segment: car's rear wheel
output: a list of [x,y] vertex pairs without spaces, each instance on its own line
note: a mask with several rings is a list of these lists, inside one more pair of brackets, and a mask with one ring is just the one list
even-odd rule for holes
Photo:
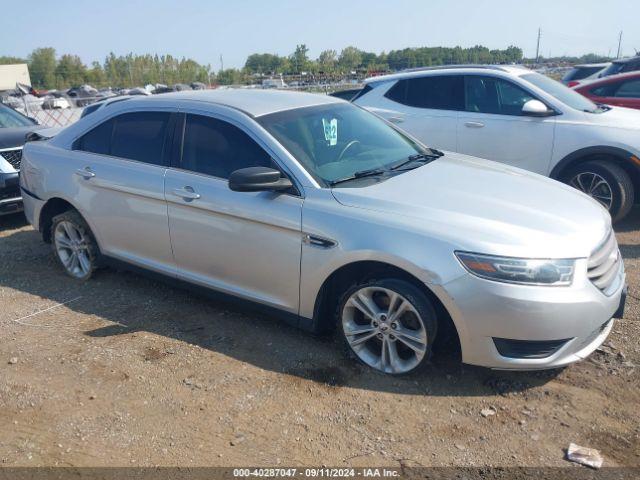
[[568,184],[592,197],[604,206],[610,213],[613,221],[618,221],[625,217],[633,206],[634,198],[634,186],[629,174],[620,166],[610,161],[602,160],[595,160],[578,165],[565,174],[562,179]]
[[404,374],[414,371],[427,362],[431,352],[431,348],[437,332],[437,324],[435,310],[425,295],[411,283],[395,279],[384,279],[371,281],[353,286],[346,291],[339,303],[338,316],[342,334],[348,350],[366,365],[386,374]]
[[53,217],[51,231],[52,245],[55,257],[69,276],[81,280],[88,280],[99,265],[99,250],[89,227],[86,222],[76,210],[70,210]]

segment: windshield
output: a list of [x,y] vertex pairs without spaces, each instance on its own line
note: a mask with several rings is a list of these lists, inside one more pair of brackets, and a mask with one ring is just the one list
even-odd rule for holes
[[603,69],[603,66],[583,66],[579,67],[575,67],[566,74],[563,78],[563,82],[575,81],[585,79],[598,72]]
[[521,76],[521,78],[529,82],[568,106],[577,110],[589,112],[594,112],[598,111],[598,106],[577,92],[554,80],[546,76],[536,73],[530,73]]
[[603,71],[600,75],[602,77],[614,75],[621,72],[624,67],[624,63],[620,63],[614,62],[604,70]]
[[35,122],[10,108],[4,105],[0,105],[0,128],[22,127],[27,126],[33,126]]
[[259,123],[277,139],[305,168],[315,179],[329,185],[341,179],[356,176],[361,172],[373,170],[387,170],[399,162],[412,156],[425,153],[425,149],[398,132],[376,116],[350,104],[339,103],[335,104],[301,108],[272,114],[256,119]]

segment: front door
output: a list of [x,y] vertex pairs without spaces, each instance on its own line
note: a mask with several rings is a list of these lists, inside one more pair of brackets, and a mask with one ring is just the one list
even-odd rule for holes
[[525,102],[536,98],[510,81],[495,77],[470,75],[465,77],[465,109],[460,113],[457,124],[458,152],[504,163],[544,175],[548,174],[554,139],[555,117],[532,117],[522,115],[522,108]]
[[176,167],[168,170],[165,182],[165,194],[168,204],[170,235],[179,278],[298,314],[301,244],[301,220],[302,198],[295,192],[284,193],[268,192],[234,192],[229,189],[227,179],[233,170],[254,166],[276,166],[269,154],[245,132],[235,125],[210,116],[187,114],[183,131],[182,151]]

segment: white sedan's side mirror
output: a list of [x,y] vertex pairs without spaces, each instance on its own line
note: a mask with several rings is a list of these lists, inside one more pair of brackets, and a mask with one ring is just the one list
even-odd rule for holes
[[533,99],[528,101],[523,105],[522,110],[522,115],[533,116],[549,116],[554,114],[554,111],[549,109],[544,103],[538,100]]

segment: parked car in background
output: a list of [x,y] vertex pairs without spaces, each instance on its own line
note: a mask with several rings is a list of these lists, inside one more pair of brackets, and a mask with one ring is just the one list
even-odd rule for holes
[[631,72],[640,70],[640,56],[636,56],[630,58],[618,59],[612,62],[610,66],[609,66],[599,74],[599,77],[605,77],[618,74]]
[[331,96],[345,100],[350,101],[354,99],[354,97],[362,91],[362,88],[357,88],[353,89],[349,89],[339,90],[329,94],[331,95]]
[[577,85],[582,81],[590,79],[598,78],[598,75],[606,68],[611,65],[610,61],[605,63],[600,63],[576,65],[569,70],[562,79],[562,83],[570,87]]
[[226,89],[137,97],[103,106],[47,141],[26,143],[22,181],[27,219],[51,245],[61,268],[77,280],[86,280],[105,262],[130,264],[169,277],[173,285],[183,283],[236,296],[280,313],[293,324],[317,332],[335,329],[353,356],[380,372],[402,375],[426,364],[437,337],[448,331],[459,337],[463,362],[497,368],[530,369],[557,367],[585,358],[605,340],[624,308],[626,276],[609,215],[596,201],[560,183],[506,165],[430,149],[362,109],[327,95],[256,89]]
[[67,92],[67,96],[74,102],[76,107],[83,107],[93,103],[98,95],[98,90],[93,87],[89,85],[80,85],[82,86],[70,88]]
[[640,112],[622,108],[598,105],[555,80],[519,66],[466,66],[428,68],[369,79],[353,102],[375,113],[424,142],[437,148],[502,162],[562,181],[581,190],[600,202],[616,221],[622,219],[639,199],[635,192],[640,192]]
[[573,89],[596,103],[600,103],[630,108],[640,109],[640,71],[620,74],[602,78],[597,80],[582,83]]
[[39,128],[38,124],[32,119],[25,116],[5,105],[0,104],[0,216],[22,210],[22,200],[19,187],[19,174],[21,166],[22,151],[26,134]]

